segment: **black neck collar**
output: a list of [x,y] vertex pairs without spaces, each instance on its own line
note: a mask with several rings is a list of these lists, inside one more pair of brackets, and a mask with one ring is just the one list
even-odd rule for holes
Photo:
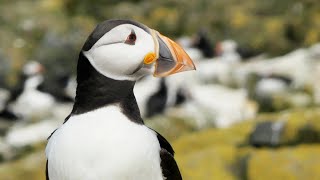
[[131,120],[142,125],[143,123],[137,103],[133,93],[133,89],[135,82],[126,80],[122,81],[116,80],[106,77],[98,72],[96,70],[90,63],[86,57],[80,52],[77,68],[77,87],[75,101],[71,115],[81,114],[112,104],[119,104],[121,108],[123,113]]

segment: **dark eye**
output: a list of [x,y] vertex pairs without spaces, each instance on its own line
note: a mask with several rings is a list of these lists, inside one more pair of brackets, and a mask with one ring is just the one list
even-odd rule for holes
[[126,43],[132,45],[134,45],[136,41],[136,34],[133,32],[131,32],[131,33],[127,38],[125,42]]

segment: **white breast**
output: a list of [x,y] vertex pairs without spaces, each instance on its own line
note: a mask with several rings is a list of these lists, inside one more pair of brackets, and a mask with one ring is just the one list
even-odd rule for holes
[[46,153],[49,163],[48,168],[50,180],[102,180],[106,179],[111,180],[132,180],[136,179],[143,180],[163,180],[160,164],[160,155],[159,157],[160,146],[155,132],[143,125],[137,124],[131,121],[123,114],[117,105],[102,108],[85,114],[73,116],[55,132],[49,141],[46,149]]

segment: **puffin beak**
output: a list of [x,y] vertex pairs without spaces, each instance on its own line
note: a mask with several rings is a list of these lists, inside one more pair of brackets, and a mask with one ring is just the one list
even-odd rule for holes
[[193,62],[186,52],[184,51],[182,47],[172,40],[167,37],[162,35],[158,32],[154,30],[151,30],[151,33],[154,40],[155,46],[155,55],[151,56],[149,52],[146,56],[143,63],[148,64],[155,62],[155,70],[153,75],[156,77],[163,77],[176,73],[185,71],[194,70],[196,69],[195,66]]
[[45,67],[43,65],[39,64],[39,66],[37,68],[37,73],[41,73],[45,72]]

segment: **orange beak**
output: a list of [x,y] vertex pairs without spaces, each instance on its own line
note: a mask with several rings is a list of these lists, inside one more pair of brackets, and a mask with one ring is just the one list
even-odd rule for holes
[[41,73],[45,72],[45,67],[40,64],[39,65],[37,68],[37,73]]
[[157,77],[163,77],[176,73],[185,71],[194,70],[196,69],[194,64],[193,62],[186,52],[184,51],[182,47],[172,40],[167,37],[162,35],[156,31],[151,29],[151,33],[154,40],[155,46],[155,55],[149,55],[151,54],[146,55],[144,62],[145,64],[149,64],[155,62],[155,67],[154,76]]

